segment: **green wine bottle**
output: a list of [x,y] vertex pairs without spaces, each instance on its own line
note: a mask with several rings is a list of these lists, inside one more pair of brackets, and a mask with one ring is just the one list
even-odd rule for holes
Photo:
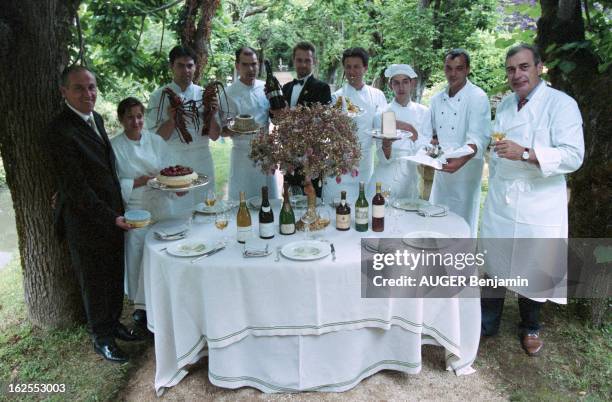
[[296,232],[295,221],[295,216],[289,200],[288,184],[284,185],[283,203],[279,218],[279,230],[280,234],[285,235],[291,235]]
[[360,190],[358,199],[355,203],[355,229],[360,232],[364,232],[368,231],[369,221],[369,204],[365,196],[365,184],[362,180],[359,185]]

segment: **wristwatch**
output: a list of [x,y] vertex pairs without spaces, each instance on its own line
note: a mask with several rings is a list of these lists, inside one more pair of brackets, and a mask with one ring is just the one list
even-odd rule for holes
[[522,153],[521,158],[524,161],[528,161],[529,159],[529,148],[524,148],[524,152]]

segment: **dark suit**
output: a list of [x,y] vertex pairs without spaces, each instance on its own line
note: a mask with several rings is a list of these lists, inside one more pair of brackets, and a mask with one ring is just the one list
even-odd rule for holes
[[88,323],[88,329],[95,338],[110,337],[119,321],[123,305],[124,255],[124,231],[115,225],[115,219],[124,213],[120,187],[115,166],[115,156],[107,136],[101,116],[94,112],[94,119],[102,138],[76,113],[64,105],[64,110],[50,123],[46,137],[47,145],[53,164],[53,172],[57,179],[58,197],[55,214],[55,223],[59,233],[64,234],[69,246],[72,264],[79,282]]
[[[331,91],[328,84],[315,78],[312,74],[305,82],[297,101],[297,105],[302,105],[307,106],[314,103],[328,104],[331,103]],[[291,185],[298,185],[303,188],[302,184],[304,180],[304,176],[300,174],[300,171],[296,171],[293,175],[285,175],[285,182]],[[294,84],[294,80],[285,84],[282,88],[283,95],[289,105],[290,103]],[[321,197],[322,193],[322,188],[320,185],[320,179],[314,179],[312,182],[318,197]]]

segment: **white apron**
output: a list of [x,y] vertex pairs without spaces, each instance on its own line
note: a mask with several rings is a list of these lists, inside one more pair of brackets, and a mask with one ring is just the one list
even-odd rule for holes
[[[520,276],[530,280],[529,290],[509,287],[527,297],[540,302],[548,300],[565,304],[567,267],[566,262],[567,252],[565,240],[555,240],[567,238],[567,193],[564,173],[575,170],[581,165],[583,151],[581,117],[577,107],[566,110],[554,99],[560,93],[542,84],[527,104],[518,112],[514,95],[504,100],[499,106],[494,130],[506,133],[506,138],[528,148],[534,149],[540,163],[540,167],[530,163],[499,158],[495,154],[491,154],[489,189],[483,212],[481,231],[481,246],[487,249],[486,259],[486,269],[489,276],[512,277]],[[557,109],[570,123],[571,128],[554,129],[556,121],[551,118],[551,109]],[[551,171],[542,173],[553,160],[560,174]],[[513,239],[506,243],[492,238],[504,238]],[[560,101],[567,103],[567,97],[564,93]],[[566,156],[559,157],[561,148]],[[566,138],[556,137],[558,133]]]

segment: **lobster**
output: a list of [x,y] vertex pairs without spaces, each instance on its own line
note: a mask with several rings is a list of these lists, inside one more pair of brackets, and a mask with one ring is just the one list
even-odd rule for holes
[[191,100],[189,101],[185,101],[170,88],[166,87],[162,92],[162,94],[158,110],[157,121],[160,121],[165,110],[164,105],[165,99],[167,98],[170,104],[170,106],[176,110],[175,118],[176,126],[181,142],[188,144],[194,140],[187,128],[187,121],[188,121],[195,126],[196,130],[198,130],[200,125],[199,108],[200,101]]
[[224,85],[219,81],[210,81],[204,89],[202,102],[204,111],[204,120],[202,132],[202,136],[207,135],[210,129],[210,123],[213,113],[215,112],[212,108],[212,104],[215,99],[219,100],[219,93],[222,92],[224,96],[227,109],[227,113],[220,109],[220,114],[224,113],[228,115],[227,117],[222,116],[222,125],[229,116],[229,103],[227,95],[226,96]]

